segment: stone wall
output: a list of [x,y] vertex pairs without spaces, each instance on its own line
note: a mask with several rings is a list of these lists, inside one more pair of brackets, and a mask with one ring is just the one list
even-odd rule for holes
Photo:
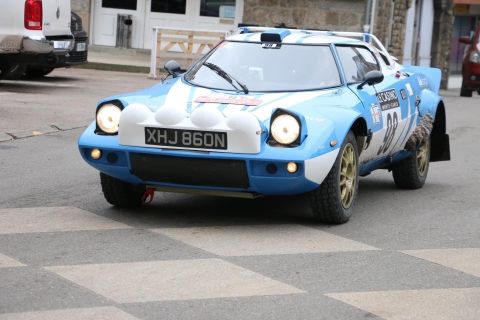
[[431,54],[432,58],[431,62],[432,66],[441,69],[442,73],[441,89],[447,89],[449,75],[450,47],[452,39],[452,34],[454,18],[453,11],[453,0],[434,0],[434,7],[435,11]]
[[283,24],[288,27],[297,28],[329,30],[354,31],[362,31],[362,27],[364,23],[365,0],[245,0],[244,7],[243,23],[252,24],[263,26],[274,26]]
[[76,13],[81,17],[83,25],[84,30],[89,34],[90,22],[90,0],[71,0],[71,10]]
[[395,56],[401,61],[403,54],[403,48],[405,36],[407,17],[407,10],[411,4],[411,0],[396,0],[392,1],[380,0],[377,3],[374,30],[374,34],[382,41],[391,55]]

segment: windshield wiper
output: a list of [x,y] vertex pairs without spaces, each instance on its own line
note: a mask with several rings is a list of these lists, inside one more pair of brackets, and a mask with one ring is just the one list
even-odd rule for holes
[[239,81],[222,69],[222,68],[215,64],[208,62],[203,63],[203,65],[207,67],[213,71],[232,85],[234,88],[238,90],[238,88],[234,83],[234,82],[238,84],[237,85],[241,87],[244,93],[247,94],[249,93],[249,90],[246,85]]

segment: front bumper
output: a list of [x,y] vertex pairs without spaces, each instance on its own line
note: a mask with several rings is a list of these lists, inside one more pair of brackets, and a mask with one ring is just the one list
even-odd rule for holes
[[[335,162],[339,149],[328,146],[325,150],[320,150],[317,155],[312,156],[300,148],[278,148],[266,146],[258,154],[247,154],[216,152],[204,152],[128,146],[118,145],[118,136],[99,136],[94,133],[95,127],[94,123],[87,128],[79,139],[79,146],[80,152],[85,161],[98,170],[123,181],[133,184],[144,184],[158,189],[181,190],[216,191],[224,193],[262,195],[292,195],[306,193],[318,187],[324,179]],[[102,157],[95,161],[90,155],[90,151],[95,148],[102,150]],[[287,171],[288,162],[295,162],[299,168],[293,174]]]

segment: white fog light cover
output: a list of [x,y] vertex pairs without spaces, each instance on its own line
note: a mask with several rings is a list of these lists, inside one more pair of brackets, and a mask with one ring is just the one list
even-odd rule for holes
[[298,120],[294,116],[287,114],[281,114],[276,117],[271,124],[270,132],[273,139],[278,143],[284,145],[289,145],[297,141],[300,135],[300,124]]
[[120,116],[122,111],[121,108],[114,104],[108,103],[100,107],[97,112],[96,119],[98,129],[105,133],[110,134],[115,134],[118,132]]

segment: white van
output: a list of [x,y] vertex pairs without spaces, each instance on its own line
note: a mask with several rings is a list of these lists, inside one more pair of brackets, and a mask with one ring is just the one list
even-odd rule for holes
[[70,0],[0,0],[0,78],[6,78],[13,79],[22,76],[27,65],[40,59],[54,59],[58,55],[64,55],[73,48],[74,40],[70,29],[71,17],[71,9]]

